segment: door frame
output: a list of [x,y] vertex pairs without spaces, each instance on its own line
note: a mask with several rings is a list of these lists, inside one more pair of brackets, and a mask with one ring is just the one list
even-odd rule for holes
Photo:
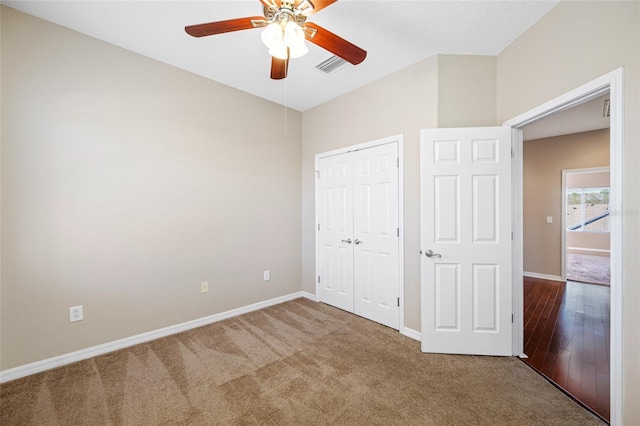
[[567,225],[567,175],[584,173],[605,172],[609,172],[611,167],[607,166],[605,167],[597,167],[574,169],[568,169],[562,170],[562,205],[561,216],[562,214],[561,228],[562,232],[561,237],[561,277],[562,281],[566,281],[567,271]]
[[[314,166],[314,173],[318,174],[319,168],[318,163],[319,159],[331,156],[338,155],[383,145],[388,144],[396,143],[398,148],[398,224],[399,228],[398,249],[398,297],[400,298],[399,309],[399,333],[405,334],[404,320],[405,300],[404,295],[405,291],[404,287],[404,185],[403,134],[396,135],[383,138],[337,149],[321,153],[315,155]],[[317,208],[318,204],[318,191],[315,187],[315,206],[314,210],[315,232],[315,272],[316,277],[320,274],[317,268],[319,251],[318,242],[318,212]],[[318,283],[316,278],[316,288]]]
[[623,244],[623,154],[624,132],[624,68],[619,68],[507,121],[503,125],[512,128],[513,158],[513,210],[512,214],[514,230],[513,265],[513,309],[514,316],[513,339],[513,354],[524,358],[523,301],[523,156],[523,127],[541,119],[596,98],[607,92],[610,93],[611,118],[610,123],[610,192],[611,230],[611,292],[610,307],[611,311],[610,328],[610,424],[618,424],[622,423],[622,396],[623,384],[622,365],[623,271],[622,266]]

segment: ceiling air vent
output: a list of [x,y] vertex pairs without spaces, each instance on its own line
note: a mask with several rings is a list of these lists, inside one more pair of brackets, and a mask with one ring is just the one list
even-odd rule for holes
[[604,102],[603,115],[604,118],[609,118],[610,116],[610,99],[606,99]]
[[318,69],[328,74],[330,74],[345,66],[348,62],[341,58],[335,55],[333,55],[315,66]]

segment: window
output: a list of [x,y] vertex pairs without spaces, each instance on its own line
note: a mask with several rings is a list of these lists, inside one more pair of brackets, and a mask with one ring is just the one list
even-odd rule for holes
[[609,232],[609,197],[610,187],[598,187],[596,188],[575,188],[567,190],[567,231],[594,232]]

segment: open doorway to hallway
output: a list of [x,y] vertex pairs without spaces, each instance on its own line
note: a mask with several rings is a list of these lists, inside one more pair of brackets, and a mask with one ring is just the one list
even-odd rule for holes
[[[610,418],[610,288],[589,283],[606,284],[610,281],[609,240],[607,225],[608,211],[608,184],[596,183],[588,180],[605,175],[571,175],[566,172],[581,169],[600,172],[609,166],[609,120],[603,110],[608,94],[524,127],[523,166],[524,352],[527,356],[526,362],[584,405],[606,420]],[[595,215],[596,209],[605,209]]]

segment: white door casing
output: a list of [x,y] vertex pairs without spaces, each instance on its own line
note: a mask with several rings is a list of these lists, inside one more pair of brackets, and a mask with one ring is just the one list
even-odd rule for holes
[[353,159],[354,192],[354,240],[353,244],[354,256],[354,284],[355,298],[354,313],[398,330],[399,324],[398,287],[398,259],[399,239],[398,204],[398,153],[397,144],[387,144],[350,153]]
[[399,285],[400,281],[399,193],[399,146],[396,142],[358,148],[348,152],[320,154],[317,160],[316,192],[317,230],[317,279],[316,288],[318,300],[396,329],[400,329]]
[[512,355],[512,342],[511,252],[512,246],[511,211],[511,130],[506,127],[488,128],[426,129],[421,131],[421,276],[422,348],[424,352],[489,355]]

